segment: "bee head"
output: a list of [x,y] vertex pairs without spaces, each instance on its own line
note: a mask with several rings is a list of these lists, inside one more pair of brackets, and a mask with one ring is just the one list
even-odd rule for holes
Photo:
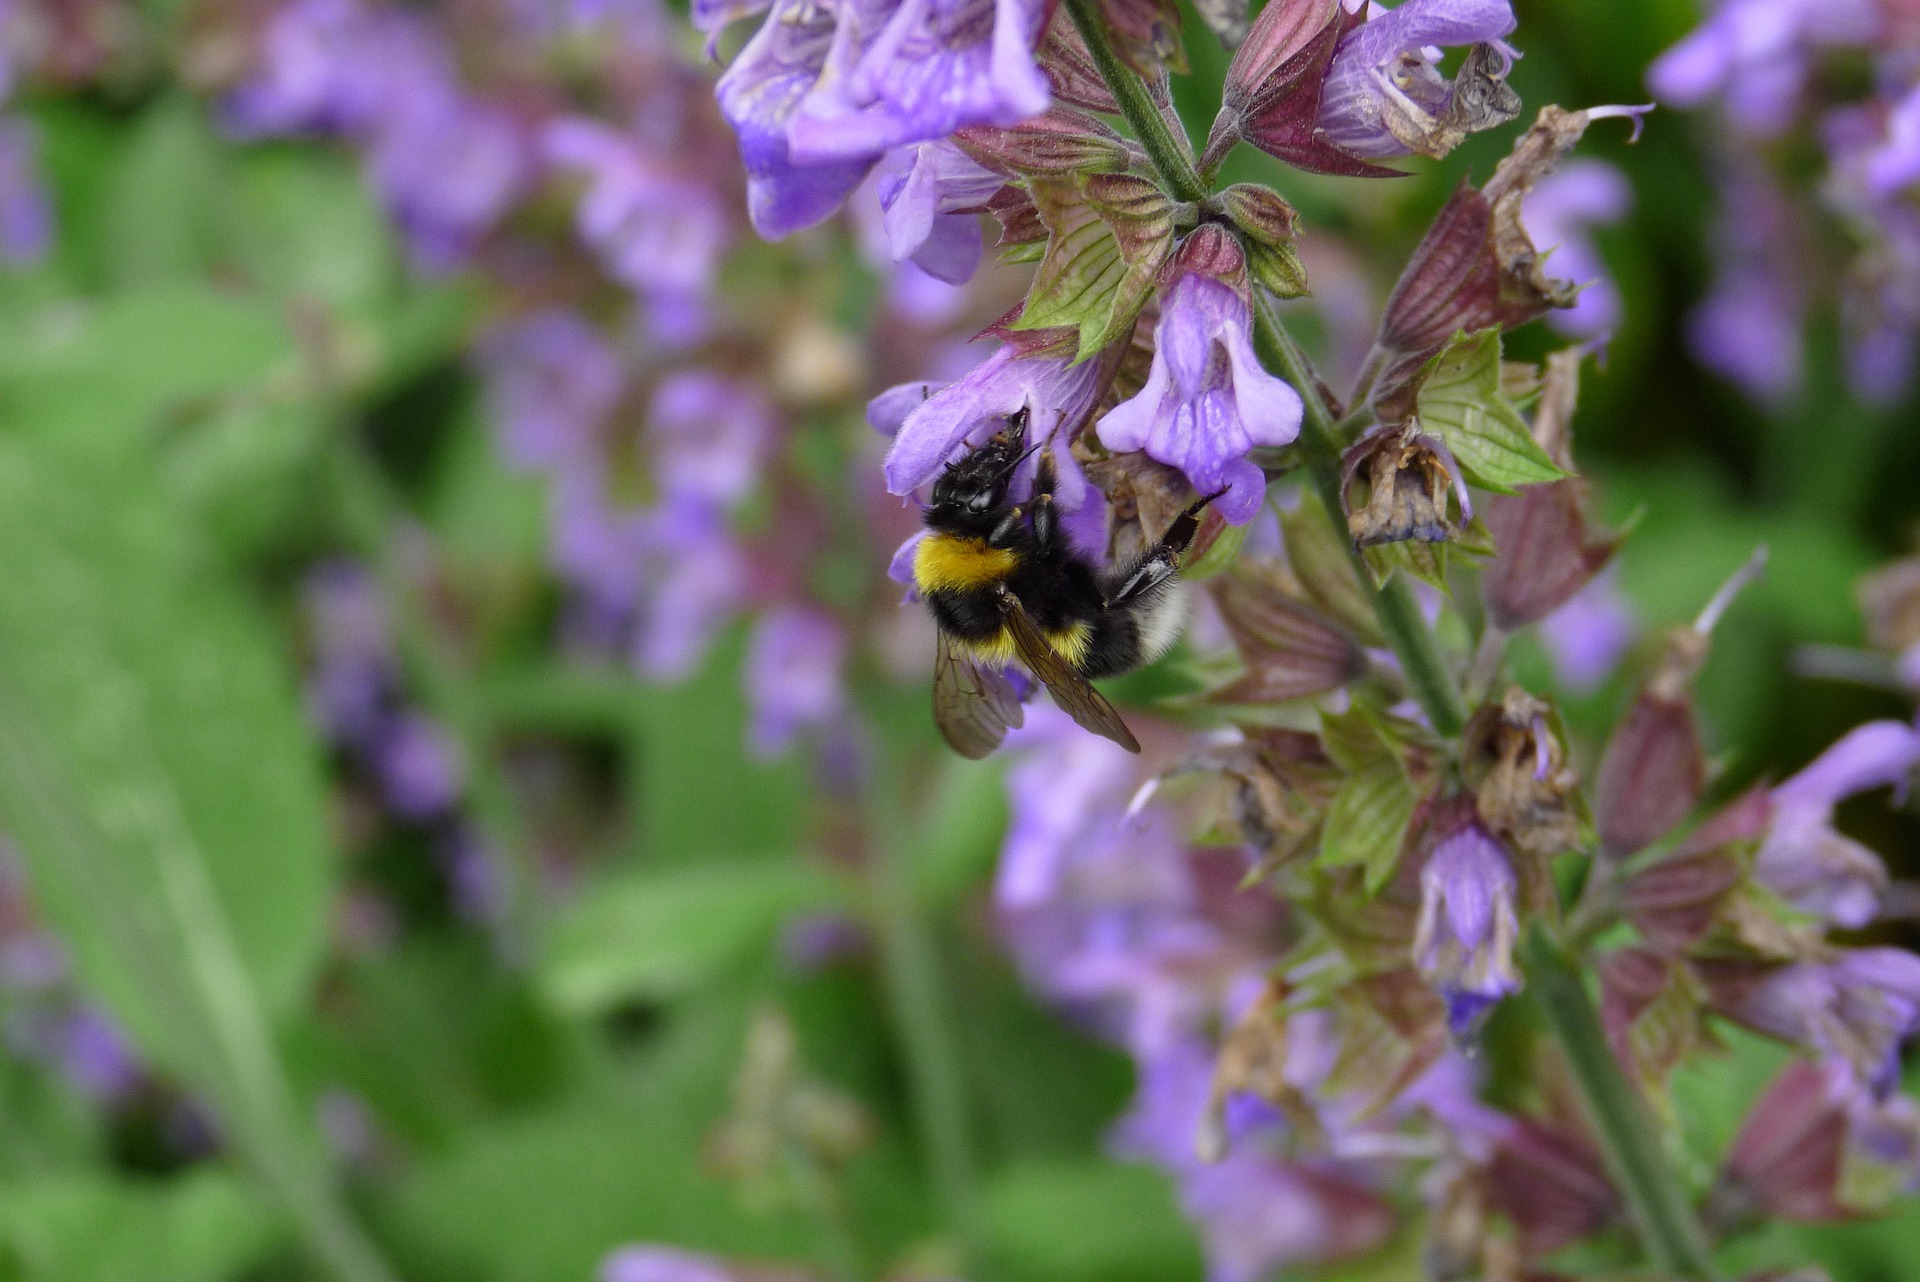
[[1023,449],[1029,413],[1024,407],[1010,417],[1006,429],[947,466],[934,485],[926,518],[929,526],[980,538],[993,530],[1003,515],[1009,488],[1018,465],[1032,452]]

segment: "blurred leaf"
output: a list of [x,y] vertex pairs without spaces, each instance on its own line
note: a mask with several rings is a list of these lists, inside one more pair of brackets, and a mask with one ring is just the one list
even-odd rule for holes
[[138,287],[195,277],[213,262],[217,234],[216,218],[225,202],[225,159],[198,105],[189,97],[168,95],[155,102],[137,120],[118,159],[106,196],[104,262],[106,281],[114,287]]
[[243,557],[259,553],[284,529],[304,498],[326,427],[325,417],[308,404],[241,403],[224,409],[179,435],[165,454],[166,477],[193,518],[227,550]]
[[8,590],[0,595],[0,817],[22,848],[40,902],[63,936],[81,976],[130,1030],[146,1056],[205,1093],[238,1151],[264,1173],[342,1276],[372,1280],[386,1275],[330,1197],[309,1130],[284,1080],[269,1025],[304,995],[321,952],[334,865],[326,838],[318,758],[280,656],[261,622],[215,573],[142,460],[120,457],[112,442],[14,433],[0,435],[0,561],[8,566]]
[[1198,1245],[1175,1205],[1168,1175],[1150,1166],[1090,1162],[1021,1166],[1004,1172],[983,1190],[981,1213],[986,1252],[1012,1282],[1124,1282],[1130,1279],[1158,1282],[1199,1278],[1203,1271]]
[[348,157],[327,152],[278,148],[242,152],[232,182],[229,241],[238,263],[250,281],[278,298],[314,298],[344,312],[366,315],[394,303],[399,277],[394,239],[389,224],[371,195],[359,169]]
[[260,1259],[282,1230],[262,1198],[225,1172],[203,1167],[165,1181],[127,1182],[100,1176],[79,1176],[0,1188],[0,1240],[18,1263],[23,1282],[220,1282]]
[[940,758],[932,802],[922,822],[923,837],[913,855],[918,894],[924,908],[935,910],[964,894],[991,873],[997,859],[1009,812],[1003,784],[1004,765],[990,761],[969,761],[947,753]]
[[838,906],[844,902],[844,890],[826,873],[793,864],[751,862],[623,874],[589,890],[557,925],[540,970],[542,986],[557,1006],[576,1012],[595,1011],[631,998],[656,999],[681,994],[719,975],[767,945],[780,922],[796,913]]

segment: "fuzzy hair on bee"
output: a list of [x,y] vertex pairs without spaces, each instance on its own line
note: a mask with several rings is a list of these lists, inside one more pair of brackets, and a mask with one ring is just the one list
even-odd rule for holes
[[[966,757],[985,757],[1023,717],[1004,670],[1016,661],[1048,687],[1056,702],[1083,726],[1137,753],[1139,744],[1114,708],[1088,681],[1130,672],[1162,656],[1178,637],[1186,622],[1188,604],[1177,580],[1178,560],[1190,545],[1210,496],[1191,505],[1154,546],[1132,562],[1103,570],[1072,547],[1061,527],[1054,496],[1056,473],[1050,447],[1026,447],[1027,410],[1012,415],[1005,430],[950,464],[935,482],[913,565],[914,580],[936,623],[940,640],[934,691],[934,716],[949,744]],[[1036,449],[1040,454],[1030,501],[1018,505],[1009,498],[1015,471]]]

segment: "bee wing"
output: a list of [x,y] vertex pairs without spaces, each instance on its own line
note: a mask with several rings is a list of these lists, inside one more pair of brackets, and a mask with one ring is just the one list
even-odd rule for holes
[[948,745],[965,758],[978,759],[986,757],[1003,741],[1009,729],[1023,725],[1024,713],[1018,694],[1003,673],[980,667],[943,632],[939,634],[933,690],[934,719]]
[[1002,587],[997,594],[1001,612],[1021,662],[1047,687],[1057,704],[1083,728],[1107,738],[1134,753],[1141,752],[1140,745],[1112,704],[1102,695],[1051,646],[1014,594]]

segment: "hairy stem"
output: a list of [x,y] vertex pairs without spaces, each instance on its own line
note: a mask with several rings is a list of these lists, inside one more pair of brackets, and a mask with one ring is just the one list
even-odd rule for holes
[[1067,11],[1122,112],[1168,190],[1179,200],[1192,203],[1203,200],[1209,194],[1188,154],[1157,109],[1141,79],[1120,61],[1111,46],[1095,0],[1065,0]]
[[1708,1282],[1716,1277],[1703,1233],[1693,1215],[1686,1193],[1663,1151],[1644,1104],[1614,1058],[1589,993],[1569,956],[1543,930],[1531,931],[1526,947],[1526,969],[1534,998],[1567,1057],[1614,1180],[1623,1193],[1650,1264],[1662,1276]]
[[[1372,602],[1383,632],[1399,659],[1413,693],[1435,731],[1445,737],[1456,737],[1464,727],[1467,712],[1441,657],[1437,643],[1404,579],[1397,575],[1376,589],[1368,567],[1343,525],[1337,531]],[[1094,0],[1066,0],[1068,11],[1096,65],[1163,182],[1175,197],[1192,202],[1204,199],[1208,192],[1186,153],[1157,112],[1142,81],[1115,56]],[[1296,388],[1306,409],[1300,443],[1315,487],[1330,520],[1339,523],[1344,512],[1336,424],[1306,358],[1274,316],[1269,302],[1257,288],[1254,292],[1255,345],[1264,363]]]
[[1449,738],[1459,735],[1468,716],[1460,694],[1446,668],[1435,637],[1403,576],[1396,575],[1376,588],[1370,569],[1342,523],[1344,508],[1339,452],[1333,418],[1303,353],[1273,315],[1270,301],[1256,291],[1254,301],[1255,347],[1263,362],[1296,388],[1305,406],[1300,441],[1313,485],[1352,562],[1363,589],[1369,593],[1383,632],[1400,662],[1412,692],[1436,733]]
[[912,884],[911,867],[914,828],[905,812],[903,782],[887,762],[877,759],[869,786],[873,848],[869,851],[872,904],[879,928],[882,969],[890,1020],[905,1066],[915,1125],[950,1223],[969,1262],[975,1253],[975,1166],[959,1053],[951,1033],[954,1023],[941,975],[936,947]]

